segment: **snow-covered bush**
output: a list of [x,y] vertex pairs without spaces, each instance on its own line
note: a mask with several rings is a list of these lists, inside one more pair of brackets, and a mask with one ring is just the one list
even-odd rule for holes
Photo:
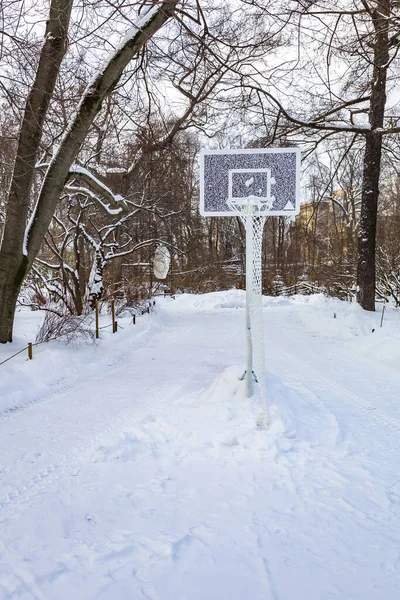
[[61,314],[47,310],[43,322],[36,336],[36,342],[46,342],[55,339],[61,338],[67,342],[78,341],[91,342],[95,340],[95,335],[91,319],[89,322],[88,317],[72,315],[66,312]]

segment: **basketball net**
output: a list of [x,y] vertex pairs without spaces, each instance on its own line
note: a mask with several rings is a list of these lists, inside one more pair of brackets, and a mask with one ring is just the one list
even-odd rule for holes
[[228,201],[228,205],[241,219],[244,224],[246,233],[246,370],[244,376],[246,384],[246,397],[252,397],[254,381],[258,382],[258,386],[262,408],[257,424],[261,427],[267,427],[270,420],[266,391],[266,370],[265,359],[262,302],[262,244],[263,230],[267,216],[255,211],[257,204],[250,198],[245,202]]

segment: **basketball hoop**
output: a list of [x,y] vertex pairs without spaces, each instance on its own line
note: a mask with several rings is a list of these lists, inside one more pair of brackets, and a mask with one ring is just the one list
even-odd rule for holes
[[200,158],[200,213],[205,216],[239,216],[244,224],[246,233],[246,364],[244,376],[247,397],[252,397],[254,382],[257,382],[262,405],[262,409],[258,424],[267,427],[270,419],[267,399],[265,354],[262,309],[262,241],[265,222],[269,215],[286,216],[298,214],[299,210],[300,166],[300,151],[296,148],[280,148],[274,149],[217,150],[202,152]]

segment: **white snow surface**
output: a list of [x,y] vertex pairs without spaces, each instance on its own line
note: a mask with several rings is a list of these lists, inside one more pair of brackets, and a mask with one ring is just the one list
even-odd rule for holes
[[[0,600],[325,600],[397,600],[400,596],[400,488],[398,462],[400,453],[400,314],[388,309],[382,330],[379,326],[380,313],[364,313],[358,306],[322,297],[264,298],[267,386],[272,422],[268,430],[257,429],[258,399],[246,400],[240,380],[244,361],[244,292],[234,291],[159,299],[155,311],[138,318],[135,327],[126,317],[115,335],[105,328],[95,346],[52,342],[35,347],[32,362],[23,353],[0,367],[0,484]],[[21,310],[17,315],[15,342],[0,348],[0,361],[32,341],[42,314]],[[103,315],[101,324],[107,324],[111,317]]]

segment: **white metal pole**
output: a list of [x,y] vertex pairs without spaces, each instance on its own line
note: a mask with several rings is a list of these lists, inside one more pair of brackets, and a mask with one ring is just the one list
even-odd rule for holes
[[253,208],[250,203],[243,209],[247,212],[246,219],[246,333],[246,359],[245,382],[245,389],[246,397],[252,397],[253,393],[253,361],[251,325],[250,306],[252,299],[253,247],[253,226],[252,222],[253,216]]

